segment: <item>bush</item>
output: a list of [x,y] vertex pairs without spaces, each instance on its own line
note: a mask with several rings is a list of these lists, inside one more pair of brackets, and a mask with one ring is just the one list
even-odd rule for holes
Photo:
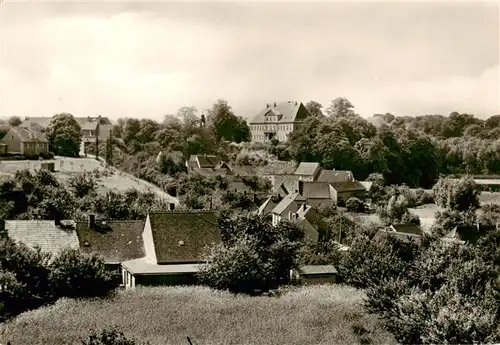
[[87,172],[83,172],[69,179],[69,185],[74,194],[79,198],[81,198],[95,191],[97,186],[96,182],[93,176]]
[[109,329],[111,330],[103,329],[105,330],[98,331],[94,330],[88,338],[87,340],[82,340],[82,345],[147,345],[150,343],[140,343],[134,339],[130,339],[125,337],[124,333],[116,329]]
[[66,249],[56,256],[51,264],[51,270],[50,279],[54,287],[57,296],[74,298],[89,297],[98,297],[107,296],[115,287],[112,281],[110,274],[106,269],[104,263],[101,259],[94,255],[85,254],[76,249]]
[[357,213],[365,211],[364,210],[364,203],[359,198],[353,197],[349,199],[348,199],[346,203],[347,211]]

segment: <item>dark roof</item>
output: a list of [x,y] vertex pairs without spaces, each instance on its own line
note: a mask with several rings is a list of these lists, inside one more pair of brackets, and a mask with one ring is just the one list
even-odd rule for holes
[[262,216],[266,216],[271,213],[274,208],[276,205],[277,204],[273,201],[273,197],[269,197],[259,208],[258,210],[258,214]]
[[293,202],[297,201],[301,201],[305,202],[307,200],[299,194],[297,193],[291,193],[293,194],[289,194],[282,199],[275,207],[272,211],[273,213],[281,215]]
[[26,128],[22,127],[10,127],[12,128],[8,131],[11,133],[15,133],[19,138],[22,142],[40,142],[47,143],[48,141],[43,133]]
[[[30,247],[39,246],[42,251],[56,254],[60,251],[66,248],[78,248],[79,244],[77,235],[72,222],[69,222],[69,226],[56,226],[54,220],[7,220],[5,223],[5,230],[9,238],[13,239],[17,242],[21,242]],[[62,222],[66,223],[67,221]]]
[[244,182],[240,181],[230,181],[228,184],[227,190],[229,191],[233,191],[235,190],[241,192],[246,192],[250,193],[251,192],[251,188],[247,186]]
[[353,179],[352,172],[350,171],[328,170],[323,169],[317,179],[318,182],[324,182],[335,183],[339,182],[352,181]]
[[221,242],[221,236],[215,212],[209,211],[193,211],[191,212],[176,212],[150,213],[149,216],[153,237],[157,262],[160,264],[166,263],[185,262],[201,262],[204,247]]
[[216,156],[212,155],[198,155],[199,167],[200,168],[215,168],[220,161]]
[[302,189],[301,194],[307,199],[330,199],[330,184],[323,182],[315,182],[299,181],[299,187],[302,183]]
[[[100,254],[107,263],[116,263],[128,260],[139,258],[144,256],[144,248],[142,234],[144,228],[145,222],[140,220],[133,220],[131,221],[106,221],[106,226],[93,229],[88,228],[88,222],[77,222],[76,229],[81,248],[84,252]],[[100,225],[100,222],[95,223]]]
[[419,243],[420,243],[421,239],[421,236],[417,234],[411,233],[406,233],[391,231],[390,231],[382,229],[378,230],[374,237],[374,239],[379,239],[388,236],[395,238],[404,242],[408,242],[413,241]]
[[313,176],[317,173],[318,169],[321,169],[320,164],[316,162],[301,162],[293,174],[298,175]]
[[366,190],[364,186],[358,181],[347,181],[343,182],[338,182],[330,183],[331,186],[338,192],[360,191],[364,191]]
[[393,224],[390,226],[396,230],[396,232],[408,234],[414,234],[421,235],[424,233],[423,232],[419,226],[412,223],[409,223],[405,224]]
[[456,227],[446,236],[458,239],[462,241],[474,244],[477,242],[480,237],[484,235],[484,230],[478,229],[478,228],[474,226],[461,225]]
[[250,123],[261,123],[265,124],[267,115],[278,115],[278,122],[294,122],[300,120],[302,120],[308,116],[310,116],[310,114],[303,104],[300,102],[282,102],[278,103],[272,103],[267,107],[263,109],[254,117]]

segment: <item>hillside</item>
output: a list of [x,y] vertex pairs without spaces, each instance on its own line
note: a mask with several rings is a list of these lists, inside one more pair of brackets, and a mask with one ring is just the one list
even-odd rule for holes
[[[143,192],[152,191],[160,197],[168,202],[179,204],[178,200],[165,192],[160,188],[146,181],[137,178],[125,172],[114,169],[111,171],[105,167],[102,163],[92,158],[79,158],[57,157],[51,162],[55,162],[55,175],[61,182],[65,182],[71,177],[83,171],[91,172],[97,170],[104,174],[97,179],[98,185],[98,191],[104,193],[108,191],[113,191],[122,192],[128,189],[133,188]],[[33,160],[24,160],[22,161],[0,161],[0,176],[13,176],[19,170],[29,169],[30,170],[40,169],[41,165],[41,161]]]
[[142,288],[121,291],[113,301],[87,301],[61,300],[55,305],[22,314],[9,324],[0,326],[0,338],[2,343],[10,341],[12,345],[25,344],[37,345],[46,344],[57,345],[78,343],[78,339],[88,335],[89,329],[116,326],[128,336],[149,341],[152,345],[187,344],[186,336],[190,337],[195,345],[266,344],[286,345],[329,344],[396,344],[392,336],[382,329],[376,317],[363,312],[362,305],[363,292],[350,287],[333,285],[300,288],[285,293],[279,297],[258,297],[236,296],[223,292],[218,292],[202,287],[170,287]]

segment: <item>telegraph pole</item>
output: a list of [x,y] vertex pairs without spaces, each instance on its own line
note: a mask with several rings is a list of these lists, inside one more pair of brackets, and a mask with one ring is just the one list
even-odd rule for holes
[[96,132],[95,130],[96,141],[95,145],[96,147],[95,152],[96,160],[100,159],[99,158],[99,133],[100,127],[101,115],[98,115],[97,121]]

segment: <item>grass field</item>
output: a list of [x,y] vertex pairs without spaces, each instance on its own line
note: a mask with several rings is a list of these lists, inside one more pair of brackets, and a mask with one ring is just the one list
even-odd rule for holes
[[249,344],[270,345],[382,344],[397,344],[392,336],[382,329],[377,318],[364,312],[362,306],[363,292],[350,287],[331,285],[291,289],[278,297],[258,297],[236,296],[202,287],[160,287],[121,291],[113,301],[87,301],[61,300],[52,306],[24,313],[7,325],[0,325],[0,343],[10,341],[12,345],[30,344],[34,345],[49,344],[53,345],[78,344],[80,338],[88,335],[90,329],[116,326],[127,335],[157,345],[176,345],[187,344],[188,335],[195,345],[245,345]]
[[[172,202],[178,204],[178,200],[166,193],[158,187],[146,181],[137,178],[127,173],[120,171],[115,171],[107,176],[101,176],[98,180],[98,192],[115,191],[122,192],[130,188],[134,188],[144,192],[151,191],[168,202]],[[103,172],[107,169],[101,163],[94,159],[90,158],[77,158],[58,157],[50,162],[55,162],[55,174],[59,181],[65,182],[71,177],[81,172],[86,171],[90,172],[96,169]],[[36,160],[25,160],[21,161],[0,161],[0,176],[13,176],[19,170],[27,169],[32,171],[41,167],[41,162]]]

